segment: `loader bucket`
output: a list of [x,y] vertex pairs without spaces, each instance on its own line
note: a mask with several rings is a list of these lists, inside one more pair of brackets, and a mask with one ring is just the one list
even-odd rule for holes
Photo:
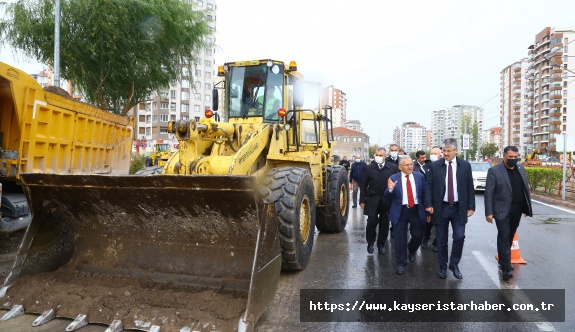
[[4,285],[5,297],[0,300],[3,306],[22,305],[27,313],[40,313],[53,308],[57,317],[75,318],[83,313],[89,323],[111,324],[120,320],[124,329],[149,330],[154,325],[163,331],[178,331],[200,327],[205,330],[216,329],[222,331],[251,330],[273,297],[279,281],[281,258],[274,206],[263,202],[259,196],[255,178],[248,176],[188,176],[170,175],[134,176],[29,174],[22,177],[33,215],[13,268]]

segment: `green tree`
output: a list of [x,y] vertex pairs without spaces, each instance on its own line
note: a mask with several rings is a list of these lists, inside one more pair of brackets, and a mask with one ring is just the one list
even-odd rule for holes
[[[199,50],[212,45],[206,45],[205,38],[212,34],[206,11],[193,10],[185,0],[61,0],[60,51],[61,77],[73,83],[89,102],[104,110],[124,115],[134,106],[148,98],[152,93],[169,86],[172,82],[181,80],[187,75],[183,68],[187,68],[187,73],[192,73]],[[0,3],[7,13],[0,21],[0,43],[10,45],[27,56],[45,64],[52,64],[54,56],[54,0],[20,0],[14,3]]]
[[482,156],[487,157],[491,157],[498,151],[498,147],[496,144],[492,143],[484,143],[480,150]]
[[369,157],[372,158],[375,154],[375,153],[379,146],[376,144],[369,146]]
[[[467,159],[474,159],[478,151],[479,139],[479,130],[478,123],[472,120],[472,115],[468,113],[464,113],[462,116],[462,121],[461,125],[462,131],[462,135],[460,138],[461,146],[462,148],[463,139],[463,135],[466,131],[470,136],[469,144],[469,148],[467,151]],[[463,155],[463,149],[461,148],[461,155]]]

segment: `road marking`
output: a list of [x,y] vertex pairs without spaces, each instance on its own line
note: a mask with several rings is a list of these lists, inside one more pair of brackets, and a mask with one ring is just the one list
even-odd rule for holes
[[572,210],[571,210],[561,207],[554,205],[553,205],[532,199],[532,201],[546,206],[561,210],[565,212],[572,213],[570,214],[575,214],[575,212]]
[[[496,266],[485,257],[481,252],[477,251],[473,251],[472,253],[488,275],[495,285],[501,289],[521,289],[517,285],[513,283],[501,282],[499,278],[499,274]],[[534,323],[540,331],[551,332],[556,330],[552,324],[548,322],[534,322]]]

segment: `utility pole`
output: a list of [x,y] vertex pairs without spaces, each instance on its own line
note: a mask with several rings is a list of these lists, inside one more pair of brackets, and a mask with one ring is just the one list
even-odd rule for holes
[[55,0],[55,17],[54,50],[54,60],[53,73],[54,77],[53,81],[53,85],[60,88],[60,54],[59,50],[60,44],[60,0]]

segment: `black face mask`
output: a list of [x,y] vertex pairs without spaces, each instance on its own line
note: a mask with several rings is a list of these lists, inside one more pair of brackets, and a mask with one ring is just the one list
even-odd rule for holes
[[513,168],[517,165],[518,159],[507,159],[506,164],[508,167]]

